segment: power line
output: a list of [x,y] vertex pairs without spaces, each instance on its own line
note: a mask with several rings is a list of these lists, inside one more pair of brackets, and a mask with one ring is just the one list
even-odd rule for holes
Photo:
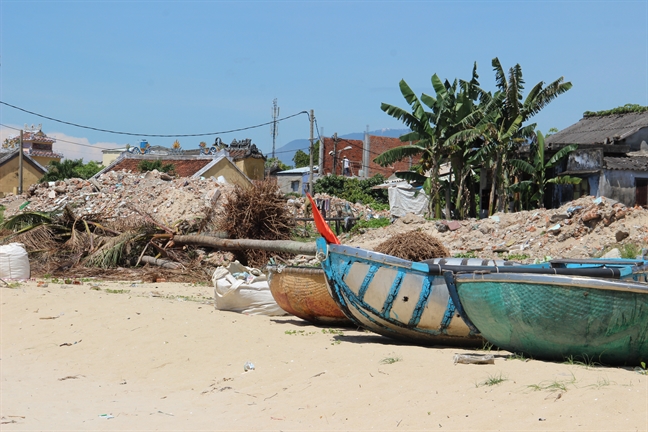
[[273,121],[246,127],[223,131],[205,133],[187,134],[153,134],[137,133],[118,131],[87,126],[65,121],[40,114],[16,106],[0,100],[0,104],[2,104],[20,111],[46,119],[60,123],[69,125],[80,128],[121,135],[135,136],[176,138],[181,137],[194,137],[216,135],[242,131],[269,125],[275,122],[283,121],[302,114],[308,115],[308,111],[303,111],[278,119],[273,119]]
[[[75,145],[93,148],[95,149],[106,150],[114,150],[114,148],[108,148],[96,146],[97,145],[79,143],[66,140],[58,138],[54,138],[58,143],[59,141]],[[20,131],[21,129],[10,126],[0,123],[0,126],[8,128],[13,130]]]

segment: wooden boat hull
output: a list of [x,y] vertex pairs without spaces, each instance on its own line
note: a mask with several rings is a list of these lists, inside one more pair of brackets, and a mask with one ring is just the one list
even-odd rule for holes
[[345,315],[357,325],[376,333],[396,339],[431,345],[480,346],[484,343],[482,337],[472,332],[458,315],[448,292],[443,276],[430,275],[428,265],[421,263],[415,263],[386,255],[340,245],[327,245],[323,239],[318,239],[318,252],[328,283],[330,294]]
[[592,361],[607,364],[637,365],[642,361],[648,361],[648,285],[632,281],[640,277],[645,280],[646,275],[631,275],[622,280],[599,279],[573,276],[517,274],[473,274],[454,275],[454,287],[449,283],[450,289],[455,291],[468,324],[472,323],[487,340],[499,347],[509,351],[523,353],[537,359],[563,360],[570,357],[583,361]]
[[279,306],[287,312],[300,318],[318,325],[342,325],[347,326],[352,324],[329,294],[323,269],[296,267],[285,267],[281,269],[275,268],[269,268],[269,285],[272,295]]

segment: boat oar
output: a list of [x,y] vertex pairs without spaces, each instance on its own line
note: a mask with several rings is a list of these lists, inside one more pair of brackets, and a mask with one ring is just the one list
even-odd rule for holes
[[340,244],[339,240],[326,222],[318,209],[313,199],[309,193],[306,193],[307,197],[311,204],[314,222],[317,229],[320,234],[329,244]]

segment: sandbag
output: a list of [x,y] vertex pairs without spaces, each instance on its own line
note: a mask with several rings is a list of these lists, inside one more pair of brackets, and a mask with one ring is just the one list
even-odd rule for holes
[[266,276],[260,270],[243,266],[236,260],[226,268],[221,267],[214,272],[212,278],[215,288],[215,307],[220,310],[233,311],[253,315],[268,315],[275,316],[288,314],[280,308],[272,296]]
[[27,252],[26,251],[21,243],[10,243],[10,244],[0,246],[0,278],[5,279],[30,279],[30,265]]

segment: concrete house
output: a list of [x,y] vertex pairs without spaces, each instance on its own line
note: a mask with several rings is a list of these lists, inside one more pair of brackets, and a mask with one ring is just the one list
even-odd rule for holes
[[[0,153],[0,195],[4,196],[9,193],[18,194],[19,174],[19,149],[12,150],[14,151]],[[28,154],[23,153],[23,175],[22,190],[26,191],[30,185],[38,183],[41,178],[47,173],[47,169]]]
[[198,148],[190,149],[186,150],[182,149],[178,140],[174,143],[173,148],[169,148],[157,145],[150,145],[147,140],[141,140],[138,146],[115,149],[103,150],[103,156],[102,161],[104,166],[110,165],[122,155],[127,153],[145,155],[149,155],[152,159],[170,155],[203,158],[206,156],[213,156],[224,151],[228,157],[238,168],[242,172],[251,180],[263,180],[265,169],[265,156],[258,149],[256,145],[252,143],[250,139],[238,140],[234,139],[229,145],[223,143],[220,138],[216,138],[214,143],[211,147],[202,141]]
[[364,178],[369,178],[380,173],[386,178],[390,177],[395,171],[408,171],[413,163],[417,163],[419,159],[400,161],[388,167],[382,167],[373,161],[378,156],[387,150],[405,145],[399,138],[366,135],[364,140],[358,140],[338,138],[337,142],[332,138],[323,138],[323,143],[320,147],[320,170],[323,175],[332,174],[343,175],[343,160],[346,156],[349,161],[350,171],[349,175]]
[[168,155],[135,154],[127,151],[124,152],[108,166],[96,174],[93,178],[96,178],[105,172],[122,170],[134,172],[139,172],[139,164],[143,161],[151,161],[160,160],[163,165],[170,164],[174,166],[174,171],[179,177],[206,178],[213,177],[217,178],[222,177],[229,183],[246,187],[251,185],[250,179],[235,165],[226,152],[222,151],[212,155],[198,155],[194,156],[167,154]]
[[[52,150],[56,139],[48,136],[42,131],[42,125],[29,127],[25,125],[22,144],[23,158],[23,180],[22,189],[26,190],[29,186],[39,181],[47,171],[47,165],[52,161],[58,162],[65,156]],[[4,195],[8,193],[14,193],[18,192],[19,172],[19,158],[20,136],[16,134],[9,137],[4,141],[0,150],[0,193]]]
[[[273,174],[281,191],[285,194],[293,192],[304,196],[307,191],[310,174],[310,167],[301,167],[277,172]],[[314,167],[314,181],[316,181],[318,177],[317,172],[317,167]]]
[[648,111],[638,112],[611,113],[618,110],[597,113],[588,113],[577,123],[557,133],[546,138],[547,152],[552,153],[569,144],[578,144],[578,149],[569,154],[562,166],[556,171],[560,173],[582,178],[581,184],[573,186],[565,185],[554,187],[551,196],[553,207],[584,195],[603,196],[619,201],[628,206],[640,205],[644,206],[648,205]]

